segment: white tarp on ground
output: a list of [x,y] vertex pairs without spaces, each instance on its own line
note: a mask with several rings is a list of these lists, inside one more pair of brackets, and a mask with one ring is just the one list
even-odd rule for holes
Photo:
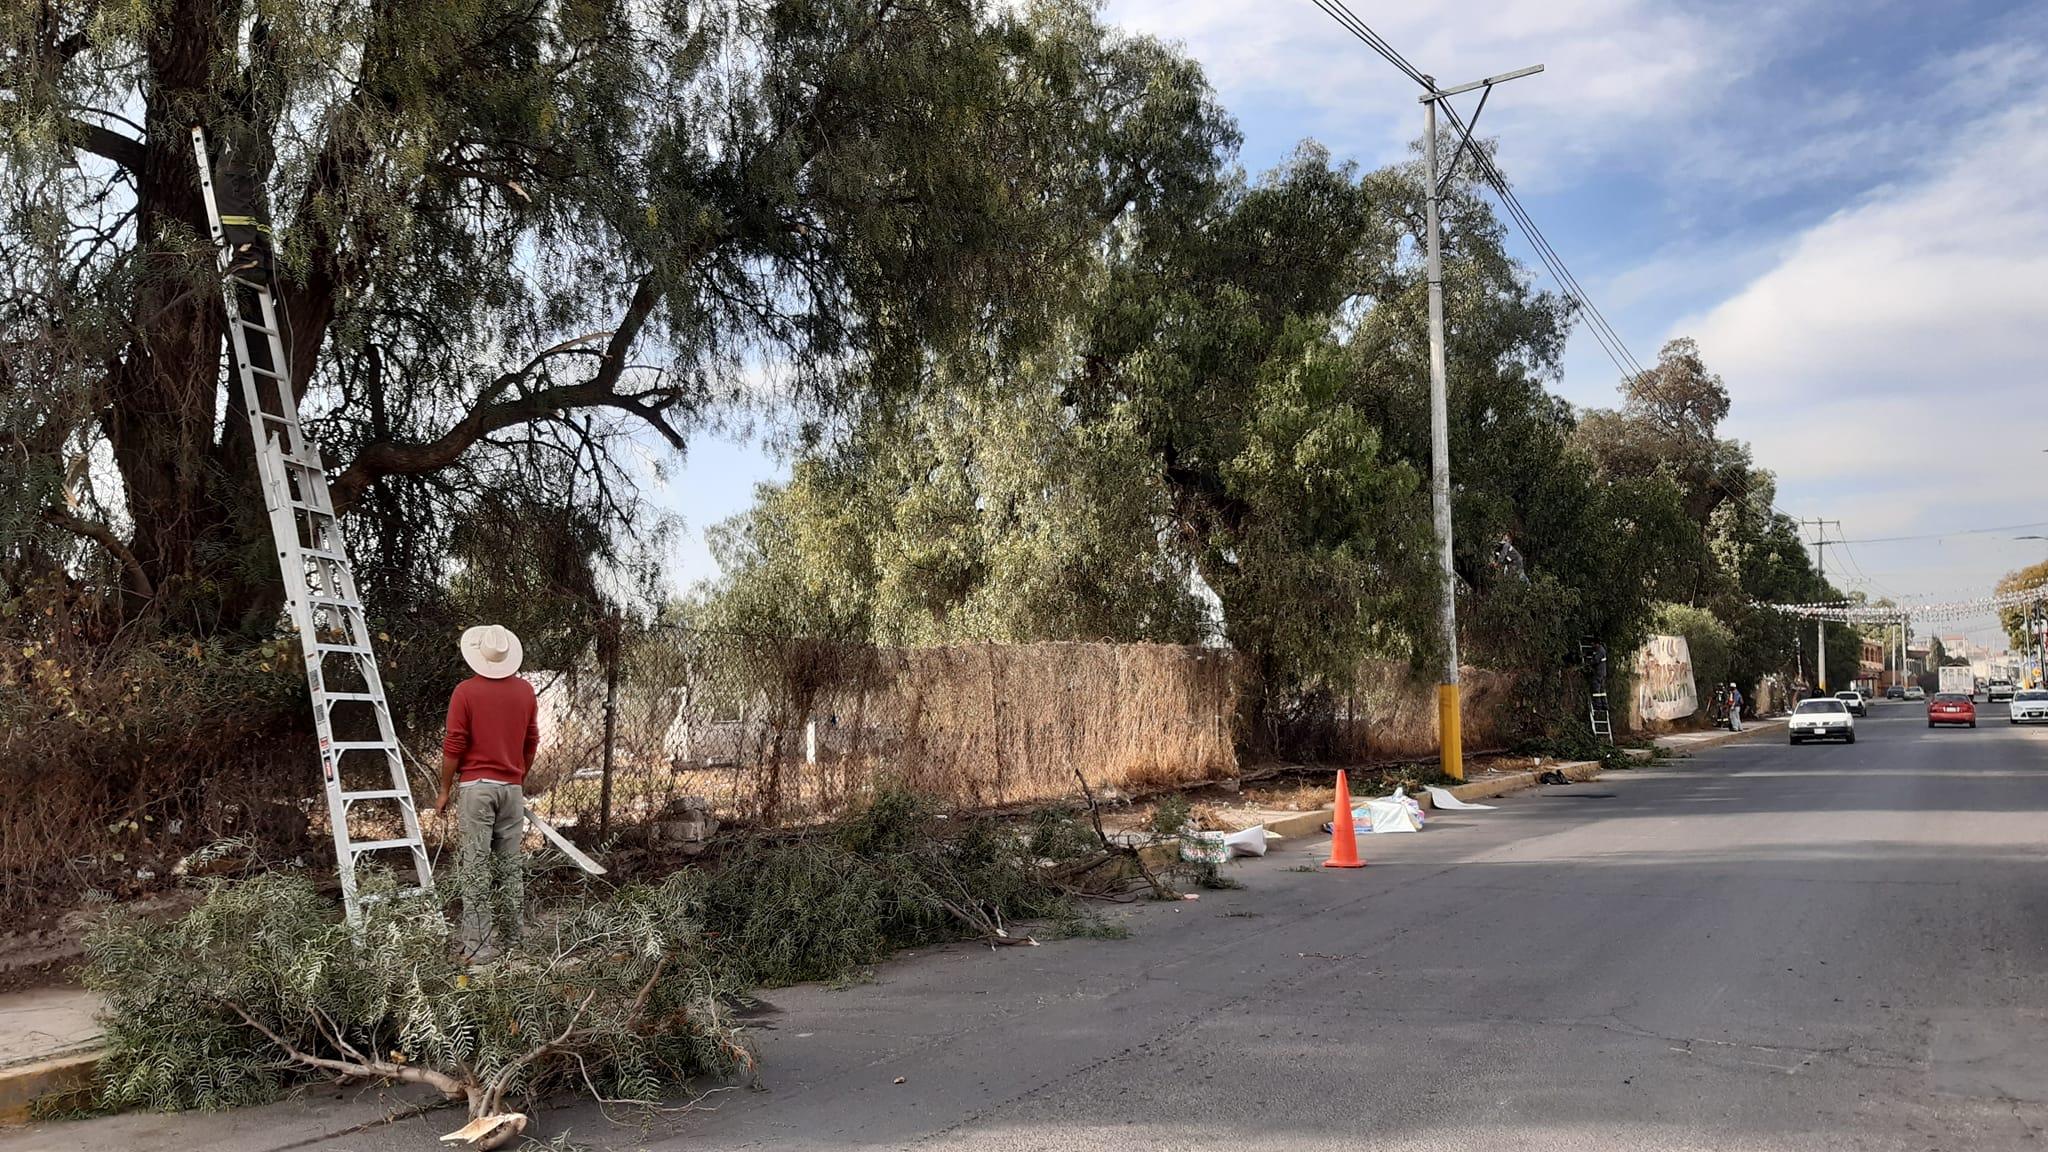
[[1354,828],[1357,834],[1416,832],[1423,830],[1425,815],[1418,802],[1406,795],[1404,789],[1398,788],[1390,797],[1371,799],[1353,807]]
[[1670,721],[1693,715],[1698,709],[1698,698],[1687,641],[1682,636],[1652,636],[1634,656],[1636,715],[1645,720]]
[[1267,851],[1269,838],[1274,838],[1262,824],[1225,836],[1224,843],[1233,856],[1263,857]]
[[[1352,810],[1354,833],[1358,835],[1373,833],[1417,832],[1422,831],[1426,818],[1424,811],[1416,800],[1406,795],[1404,788],[1398,788],[1389,797],[1372,799],[1354,805]],[[1326,834],[1333,833],[1334,823],[1324,823],[1323,830]]]

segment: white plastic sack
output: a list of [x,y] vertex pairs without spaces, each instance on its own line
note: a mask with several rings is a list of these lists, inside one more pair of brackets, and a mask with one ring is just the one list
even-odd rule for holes
[[1263,857],[1266,853],[1269,834],[1262,824],[1225,836],[1223,842],[1231,856]]
[[1444,788],[1432,786],[1427,789],[1434,807],[1443,810],[1494,810],[1496,806],[1462,801]]

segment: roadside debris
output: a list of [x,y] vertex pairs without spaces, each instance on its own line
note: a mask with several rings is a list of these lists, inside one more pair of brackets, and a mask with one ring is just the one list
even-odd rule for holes
[[477,1117],[461,1128],[443,1135],[438,1139],[443,1143],[462,1143],[483,1152],[502,1148],[521,1135],[529,1124],[528,1117],[523,1113],[514,1112]]
[[1496,806],[1492,805],[1467,802],[1458,798],[1448,790],[1440,787],[1430,786],[1427,791],[1435,808],[1443,810],[1484,811],[1495,810]]
[[[1349,815],[1357,834],[1374,833],[1378,834],[1420,832],[1426,823],[1425,813],[1417,801],[1407,796],[1404,788],[1398,788],[1388,797],[1371,799],[1351,809]],[[1336,835],[1340,821],[1333,821],[1323,824],[1324,832]]]
[[1224,843],[1232,856],[1251,857],[1262,857],[1267,853],[1268,841],[1281,838],[1267,830],[1264,825],[1256,825],[1224,837]]

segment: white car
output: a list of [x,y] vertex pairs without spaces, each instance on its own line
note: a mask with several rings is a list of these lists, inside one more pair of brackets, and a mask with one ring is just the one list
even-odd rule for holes
[[1866,699],[1860,690],[1845,690],[1835,693],[1835,698],[1842,701],[1852,715],[1857,716],[1867,716],[1868,703]]
[[1839,698],[1824,697],[1801,701],[1795,708],[1789,720],[1789,743],[1796,745],[1811,739],[1841,739],[1852,745],[1855,741],[1855,722],[1846,702]]
[[1911,685],[1905,688],[1905,694],[1904,698],[1909,701],[1924,701],[1926,697],[1926,692],[1920,685]]
[[2010,680],[2000,679],[1994,679],[1989,682],[1987,690],[1987,700],[1994,702],[2002,700],[2013,700],[2015,692],[2015,686]]
[[2013,724],[2048,720],[2048,689],[2020,689],[2015,692],[2011,700],[2009,718]]

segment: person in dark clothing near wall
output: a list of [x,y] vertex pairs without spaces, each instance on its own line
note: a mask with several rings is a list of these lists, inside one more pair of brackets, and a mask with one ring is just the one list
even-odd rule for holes
[[460,940],[464,956],[475,963],[495,958],[503,946],[523,933],[523,874],[519,855],[525,819],[524,781],[538,747],[537,704],[532,684],[517,675],[523,654],[518,636],[499,625],[468,628],[460,640],[461,654],[476,674],[455,687],[449,704],[440,789],[433,808],[444,811],[454,797],[460,830],[459,865],[463,910]]

